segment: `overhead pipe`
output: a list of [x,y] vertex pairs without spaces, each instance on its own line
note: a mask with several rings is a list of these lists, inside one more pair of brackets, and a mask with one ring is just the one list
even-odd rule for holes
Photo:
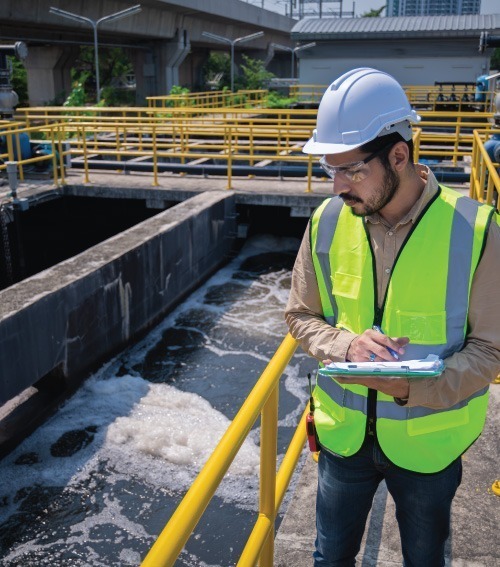
[[486,48],[493,48],[500,47],[500,36],[496,36],[490,35],[488,31],[483,31],[480,35],[479,47],[479,51],[482,55]]

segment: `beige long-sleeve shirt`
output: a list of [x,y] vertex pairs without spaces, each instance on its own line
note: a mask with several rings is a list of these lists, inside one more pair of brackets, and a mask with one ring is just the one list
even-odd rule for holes
[[[500,371],[500,227],[493,221],[490,226],[484,251],[474,276],[471,291],[468,318],[469,329],[463,349],[445,360],[446,369],[439,378],[411,379],[408,406],[420,405],[436,409],[447,408],[467,398],[490,383]],[[291,290],[285,314],[291,335],[298,340],[305,351],[319,360],[345,361],[347,351],[352,341],[358,335],[329,326],[323,318],[320,297],[312,260],[308,229],[306,231],[293,269]],[[412,225],[428,202],[438,190],[438,184],[432,172],[423,166],[417,166],[421,176],[426,182],[422,195],[403,219],[396,225],[391,227],[376,213],[365,218],[375,257],[379,300],[383,298],[397,254]]]

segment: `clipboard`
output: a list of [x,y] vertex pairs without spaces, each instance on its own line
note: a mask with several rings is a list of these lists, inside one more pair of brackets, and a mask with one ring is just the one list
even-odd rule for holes
[[423,377],[435,377],[441,375],[445,368],[444,361],[436,355],[432,354],[423,359],[388,362],[363,362],[353,363],[349,362],[337,363],[332,363],[318,370],[318,373],[324,376],[334,376],[338,375],[347,376],[370,376],[374,377],[378,376]]

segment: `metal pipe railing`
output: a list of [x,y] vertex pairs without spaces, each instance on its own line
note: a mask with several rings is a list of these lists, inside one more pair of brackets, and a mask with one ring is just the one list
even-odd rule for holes
[[472,154],[470,181],[470,197],[480,202],[486,203],[494,206],[498,206],[498,196],[500,193],[500,177],[498,172],[500,164],[494,164],[484,146],[483,139],[487,133],[475,130],[474,133],[474,140]]
[[[64,183],[63,158],[69,155],[80,158],[85,170],[85,182],[89,183],[92,170],[113,167],[110,159],[124,164],[114,169],[136,170],[136,164],[127,162],[135,158],[144,158],[146,164],[139,169],[152,172],[152,186],[158,186],[158,173],[163,170],[177,171],[177,161],[188,169],[182,171],[223,174],[227,176],[227,188],[232,189],[232,175],[242,175],[245,167],[249,167],[247,174],[254,176],[286,175],[305,177],[307,184],[304,191],[311,192],[313,178],[323,179],[312,158],[301,153],[302,145],[310,136],[315,124],[314,111],[290,109],[266,109],[265,118],[260,111],[224,108],[222,112],[214,113],[212,109],[198,109],[196,116],[186,108],[172,108],[168,113],[152,108],[26,108],[20,111],[31,126],[24,127],[0,124],[0,132],[6,139],[4,159],[18,161],[20,180],[24,178],[24,166],[46,159],[52,159],[55,185]],[[473,129],[488,130],[491,113],[461,113],[447,112],[435,113],[423,111],[415,146],[415,157],[449,159],[454,164],[472,152]],[[33,135],[38,133],[51,142],[52,155],[18,160],[21,149],[19,135],[23,132]],[[454,171],[455,181],[461,181],[465,174]],[[272,171],[272,163],[278,163],[276,171]],[[62,142],[69,144],[69,149],[63,149]]]
[[[194,528],[197,524],[228,469],[259,415],[262,411],[261,435],[264,445],[261,444],[261,472],[265,470],[265,478],[261,475],[259,514],[252,536],[252,544],[262,549],[272,532],[277,511],[276,504],[281,502],[288,483],[305,441],[305,426],[301,435],[295,435],[280,469],[279,484],[276,480],[276,437],[278,413],[277,406],[279,380],[299,344],[291,336],[287,334],[214,451],[204,466],[142,563],[142,567],[172,567]],[[269,561],[271,550],[266,547],[263,566],[273,565]],[[244,557],[242,565],[251,565]],[[282,472],[284,465],[288,469],[293,465],[293,469]],[[271,481],[266,476],[271,475]]]

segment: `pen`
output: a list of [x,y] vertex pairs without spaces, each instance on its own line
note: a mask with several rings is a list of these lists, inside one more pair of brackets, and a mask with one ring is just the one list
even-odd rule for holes
[[[399,360],[399,356],[396,351],[389,347],[386,347],[390,354],[397,360]],[[373,325],[372,329],[382,334],[384,334],[380,326],[374,325]]]

